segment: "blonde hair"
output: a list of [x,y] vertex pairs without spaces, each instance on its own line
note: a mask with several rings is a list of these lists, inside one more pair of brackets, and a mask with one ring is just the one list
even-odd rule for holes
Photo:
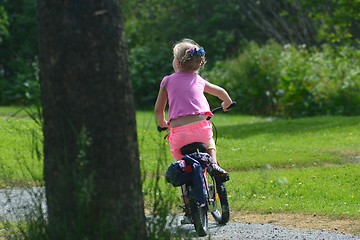
[[173,52],[174,56],[175,59],[180,62],[180,66],[181,70],[186,71],[197,71],[199,68],[204,66],[206,62],[204,49],[198,44],[194,41],[190,39],[183,39],[175,44],[173,48]]

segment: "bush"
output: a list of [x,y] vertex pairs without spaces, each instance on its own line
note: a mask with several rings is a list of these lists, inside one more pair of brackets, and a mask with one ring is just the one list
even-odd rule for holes
[[327,45],[324,45],[322,51],[315,53],[309,63],[312,68],[312,72],[315,76],[313,77],[318,79],[312,91],[319,111],[324,114],[332,114],[355,115],[360,114],[360,95],[358,94],[360,89],[360,52],[353,47],[345,46],[339,47],[335,49]]
[[360,97],[358,93],[360,89],[360,52],[355,47],[343,46],[337,48],[324,44],[321,49],[313,48],[309,49],[304,46],[280,45],[274,42],[270,42],[261,47],[254,43],[250,43],[237,58],[217,63],[215,67],[206,73],[206,77],[211,81],[224,87],[239,104],[239,109],[245,114],[274,115],[292,117],[308,116],[329,114],[334,115],[360,115]]
[[0,104],[6,105],[10,105],[14,104],[19,105],[31,105],[39,103],[40,93],[40,88],[38,76],[38,71],[39,73],[37,58],[31,64],[23,60],[19,59],[18,61],[14,61],[13,64],[14,69],[17,69],[18,71],[8,78],[4,79],[0,77]]
[[[167,48],[162,48],[158,46],[150,48],[145,46],[143,47],[138,47],[129,49],[129,66],[133,89],[135,101],[137,108],[142,108],[152,106],[154,105],[159,90],[160,84],[162,77],[171,73],[172,69],[172,60],[171,49]],[[166,63],[162,57],[165,51],[169,51],[168,53],[169,57]],[[161,68],[159,69],[158,65],[161,65]]]
[[360,79],[359,56],[360,52],[350,47],[346,46],[335,48],[325,44],[321,49],[307,49],[303,47],[286,46],[283,51],[279,60],[280,73],[278,87],[283,94],[279,99],[279,114],[289,116],[305,116],[331,114],[334,115],[355,115],[360,114],[359,108],[360,99],[357,93],[360,89]]
[[204,75],[208,80],[225,88],[229,93],[233,99],[237,101],[239,108],[243,113],[269,115],[276,113],[277,104],[276,93],[277,95],[278,71],[278,59],[281,53],[281,46],[273,42],[269,42],[268,44],[262,47],[255,43],[250,43],[237,58],[217,63],[214,68],[204,74]]

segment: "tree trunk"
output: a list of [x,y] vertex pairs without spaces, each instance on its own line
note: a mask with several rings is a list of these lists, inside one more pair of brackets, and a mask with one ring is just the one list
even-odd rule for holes
[[123,32],[123,20],[118,0],[80,0],[74,1],[62,0],[38,0],[40,82],[42,94],[41,99],[43,109],[44,125],[44,165],[48,214],[48,230],[50,239],[146,239],[145,222],[136,131],[134,104],[128,70],[127,53]]

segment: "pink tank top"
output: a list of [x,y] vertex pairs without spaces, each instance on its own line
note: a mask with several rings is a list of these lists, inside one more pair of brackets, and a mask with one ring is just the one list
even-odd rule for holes
[[168,113],[169,115],[169,121],[184,116],[189,115],[193,115],[204,114],[209,116],[213,115],[210,110],[209,104],[204,94],[205,82],[207,81],[197,74],[179,72],[181,73],[174,73],[169,76],[165,76],[161,82],[160,86],[167,90],[169,109]]

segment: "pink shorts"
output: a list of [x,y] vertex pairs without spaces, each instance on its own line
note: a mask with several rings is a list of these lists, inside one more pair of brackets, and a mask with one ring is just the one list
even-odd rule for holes
[[[203,142],[209,149],[209,144],[214,145],[212,137],[213,137],[212,126],[212,122],[205,120],[200,122],[189,124],[183,126],[172,128],[170,129],[170,133],[168,139],[172,156],[176,160],[180,160],[184,156],[180,152],[180,148],[188,144],[195,142]],[[212,146],[213,149],[216,146]]]

